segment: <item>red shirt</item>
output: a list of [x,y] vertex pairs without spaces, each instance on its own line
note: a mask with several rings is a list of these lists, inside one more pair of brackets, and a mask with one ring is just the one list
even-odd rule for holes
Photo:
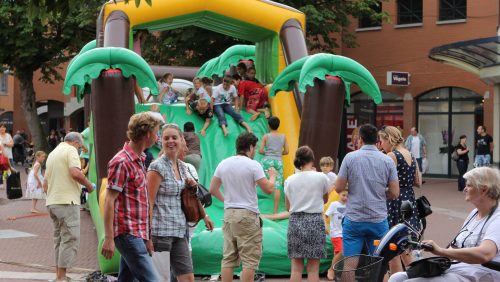
[[252,91],[257,88],[264,88],[262,84],[253,81],[247,80],[241,80],[237,88],[239,96],[242,96],[248,99]]
[[108,184],[107,189],[109,189],[120,192],[114,204],[114,215],[113,224],[115,237],[121,234],[129,234],[149,241],[149,234],[150,230],[149,221],[149,203],[146,178],[146,169],[144,163],[145,155],[143,152],[140,157],[125,143],[124,147],[112,158],[108,164]]

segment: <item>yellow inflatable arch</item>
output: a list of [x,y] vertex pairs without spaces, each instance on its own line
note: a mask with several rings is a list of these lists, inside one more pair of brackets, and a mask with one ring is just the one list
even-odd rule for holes
[[[104,23],[113,11],[122,11],[129,17],[130,25],[130,46],[132,46],[133,31],[144,29],[152,32],[173,29],[188,26],[195,26],[237,38],[255,42],[256,48],[256,62],[257,76],[260,81],[270,84],[274,79],[287,65],[279,35],[281,30],[287,21],[296,20],[301,26],[305,28],[305,16],[302,12],[287,6],[267,0],[171,0],[167,1],[153,0],[151,7],[143,1],[138,8],[131,0],[128,5],[122,2],[115,3],[111,1],[104,6]],[[287,92],[283,92],[270,99],[273,114],[281,118],[280,132],[285,134],[289,143],[291,154],[284,156],[285,172],[286,177],[294,172],[293,163],[293,156],[298,144],[300,120],[294,96]]]

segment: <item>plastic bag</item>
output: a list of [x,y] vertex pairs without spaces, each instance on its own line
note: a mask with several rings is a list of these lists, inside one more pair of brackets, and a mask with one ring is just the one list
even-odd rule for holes
[[427,158],[423,158],[422,161],[422,172],[423,174],[427,172],[429,166]]

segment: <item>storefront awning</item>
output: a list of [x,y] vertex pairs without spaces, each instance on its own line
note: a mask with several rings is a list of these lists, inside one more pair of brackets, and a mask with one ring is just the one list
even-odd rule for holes
[[444,45],[430,49],[429,58],[445,64],[460,68],[478,75],[481,79],[483,81],[489,84],[500,83],[500,36],[493,37],[457,42]]

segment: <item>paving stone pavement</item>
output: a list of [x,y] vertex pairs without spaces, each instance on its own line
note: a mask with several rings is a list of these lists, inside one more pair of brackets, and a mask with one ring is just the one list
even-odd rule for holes
[[[55,278],[54,272],[54,252],[52,238],[52,222],[48,215],[18,218],[22,216],[30,215],[31,201],[26,199],[12,200],[6,200],[5,189],[0,189],[0,281],[46,281]],[[444,246],[451,240],[473,206],[463,201],[463,194],[457,191],[455,179],[426,179],[427,181],[423,188],[414,190],[417,196],[424,194],[428,197],[433,207],[434,212],[428,219],[428,226],[425,237],[434,240]],[[97,240],[95,230],[89,213],[81,210],[81,238],[80,247],[75,265],[76,269],[70,269],[70,275],[77,281],[82,281],[87,274],[98,269],[97,256],[96,257]],[[5,230],[11,230],[29,233],[35,235],[31,237],[9,238],[2,238],[2,234],[6,234]],[[288,281],[288,277],[268,277],[265,281]],[[45,211],[43,200],[39,205],[40,210]],[[25,183],[26,175],[22,171],[22,182]],[[19,217],[14,220],[9,220],[10,217]]]

